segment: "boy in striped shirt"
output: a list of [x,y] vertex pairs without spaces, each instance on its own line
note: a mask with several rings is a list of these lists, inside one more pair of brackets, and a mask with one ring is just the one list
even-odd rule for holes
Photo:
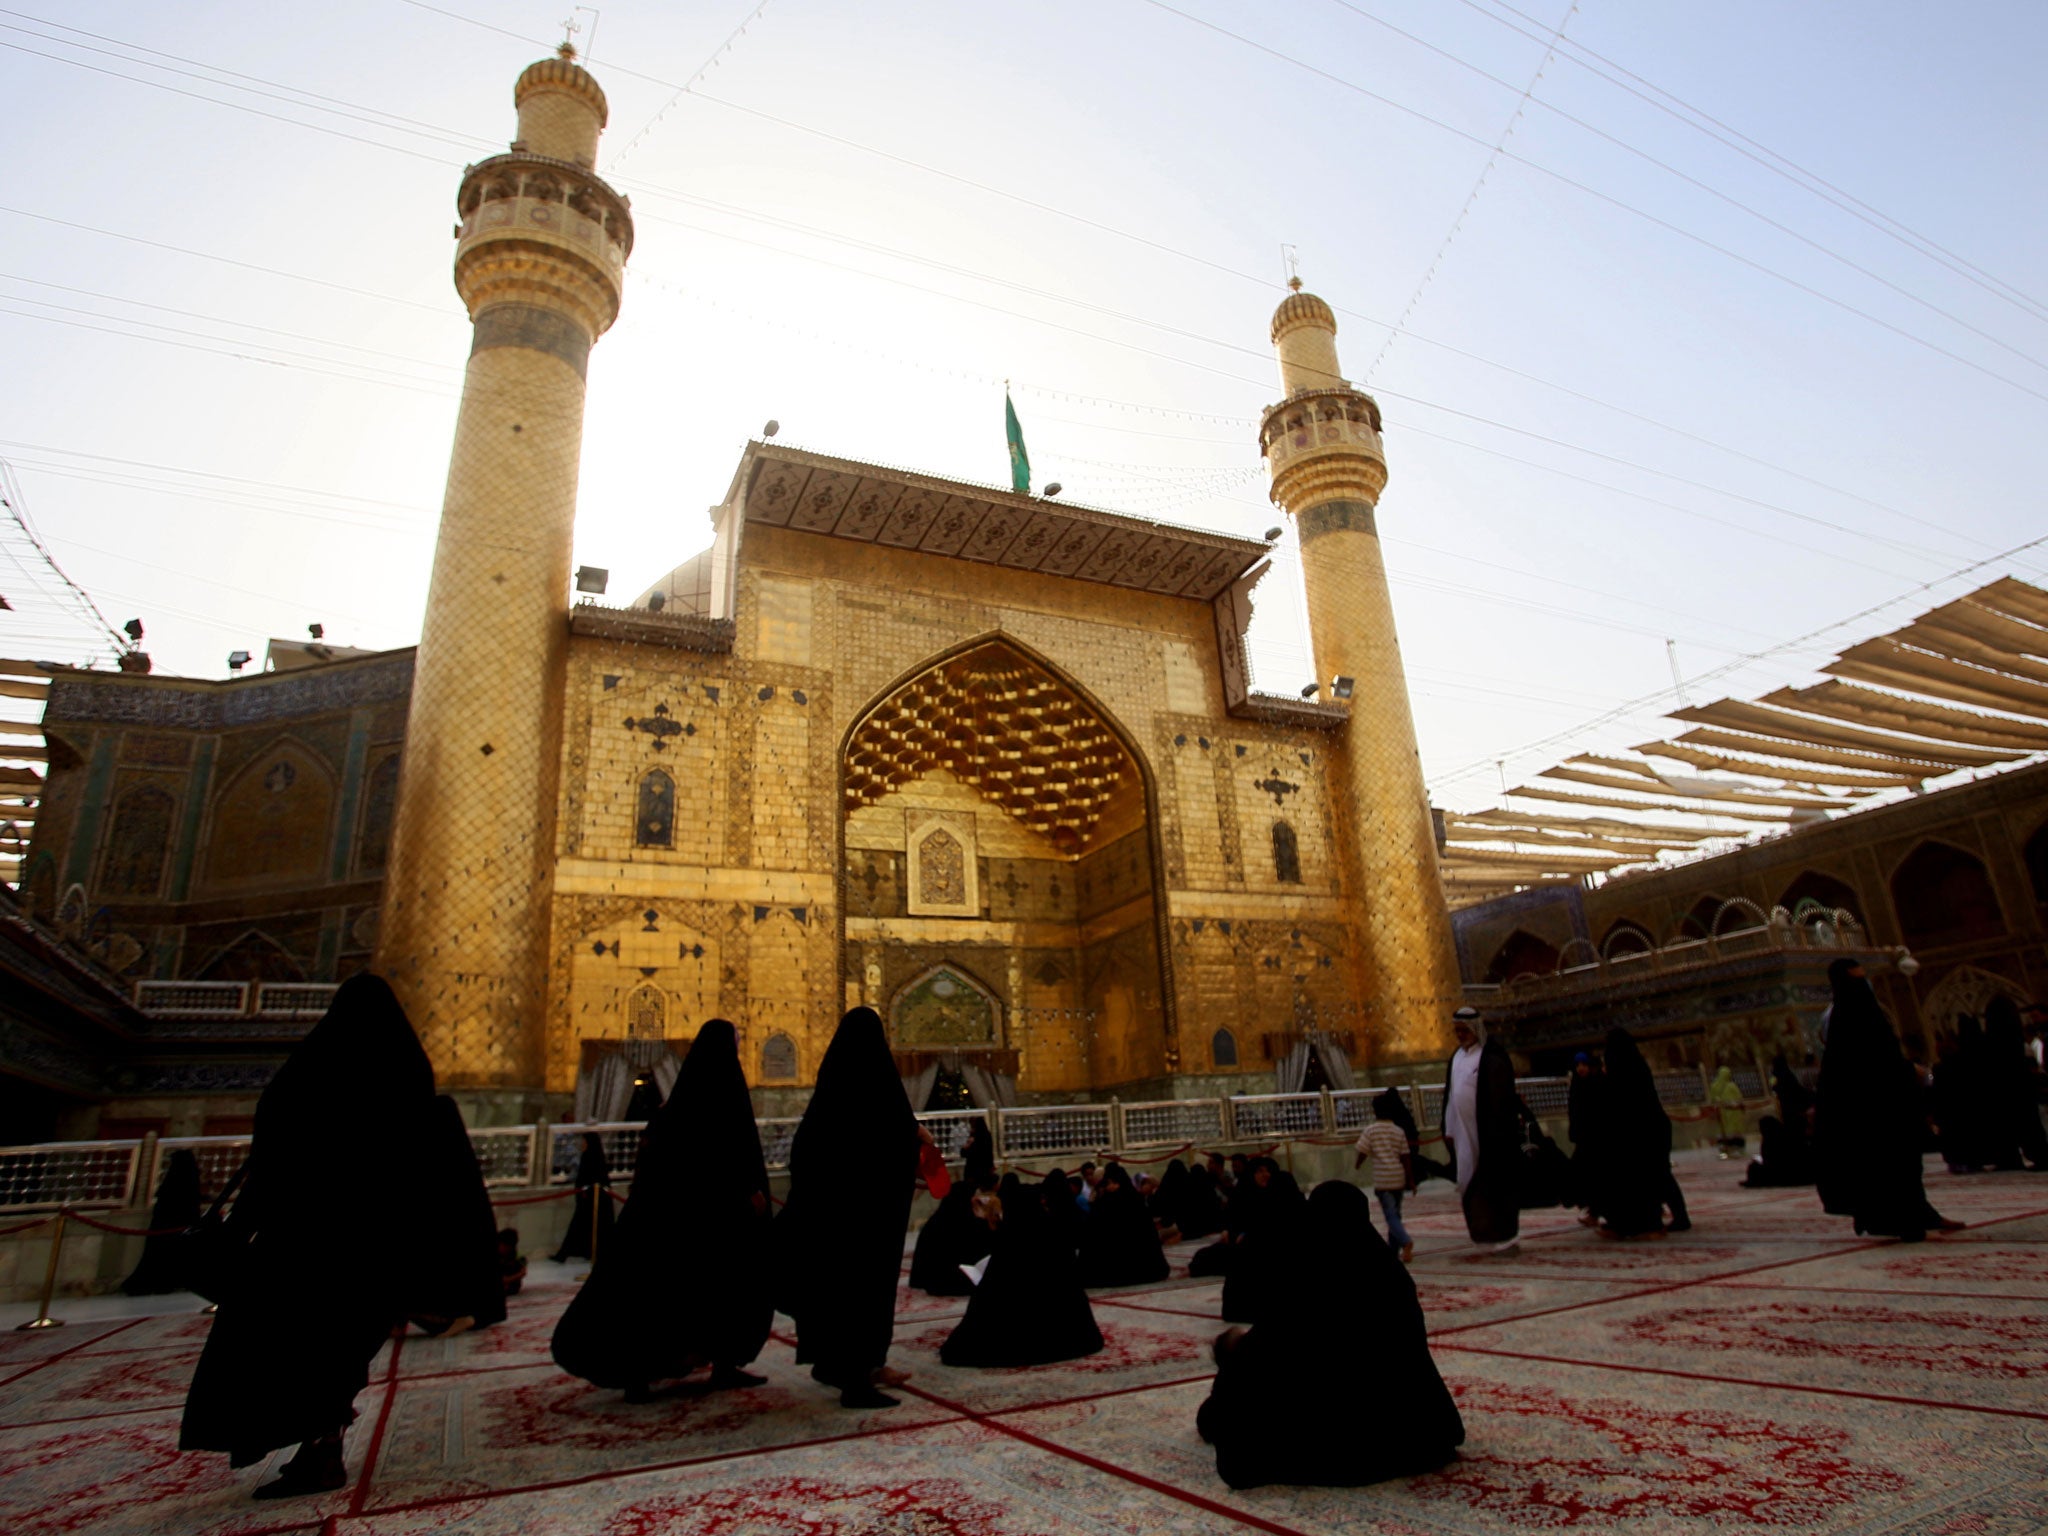
[[1412,1262],[1414,1245],[1400,1218],[1403,1193],[1413,1186],[1409,1146],[1406,1132],[1392,1117],[1394,1110],[1389,1102],[1396,1090],[1389,1089],[1374,1100],[1374,1120],[1364,1129],[1356,1145],[1355,1168],[1363,1167],[1369,1156],[1372,1162],[1373,1188],[1387,1222],[1389,1242],[1399,1249],[1403,1263]]

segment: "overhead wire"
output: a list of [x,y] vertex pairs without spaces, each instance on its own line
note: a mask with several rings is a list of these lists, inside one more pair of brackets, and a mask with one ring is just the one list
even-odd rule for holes
[[[1543,387],[1559,388],[1577,398],[1601,405],[1605,408],[1619,411],[1636,419],[1645,421],[1662,429],[1676,433],[1693,441],[1716,447],[1752,462],[1762,464],[1813,484],[1824,485],[1824,482],[1815,481],[1812,477],[1801,475],[1794,471],[1786,470],[1757,457],[1718,443],[1713,440],[1647,417],[1639,413],[1596,400],[1592,397],[1563,387],[1518,370],[1508,369],[1507,371]],[[1076,217],[1050,205],[1040,203],[1035,200],[1020,197],[972,180],[939,170],[923,163],[858,144],[843,137],[808,128],[804,125],[796,124],[785,119],[776,118],[775,121],[808,133],[813,133],[862,151],[883,156],[934,174],[945,176],[949,179],[962,181],[981,190],[990,192],[1000,196],[1009,197],[1026,205],[1038,208],[1067,217]],[[1123,231],[1097,221],[1082,218],[1080,222],[1124,238],[1137,240],[1141,243],[1226,272],[1246,280],[1264,282],[1251,274],[1246,273],[1164,244],[1127,231]],[[755,218],[764,222],[775,223],[779,222],[786,226],[805,230],[806,226],[797,225],[790,221],[777,221],[771,216],[756,214],[748,210],[736,208],[732,205],[719,204],[711,200],[694,197],[688,194],[675,193],[663,188],[649,184],[633,183],[644,191],[652,192],[659,195],[672,196],[684,201],[714,208],[744,218]],[[1934,528],[1942,527],[1926,519],[1919,518],[1900,509],[1889,507],[1882,503],[1872,501],[1868,498],[1856,497],[1854,493],[1843,491],[1833,487],[1825,487],[1869,504],[1880,507],[1893,515]],[[718,98],[707,96],[700,92],[689,92],[698,99],[739,110],[751,112],[755,115],[768,116],[753,109],[743,108],[736,104],[724,102]],[[1457,355],[1464,356],[1485,366],[1502,366],[1458,348],[1447,348]],[[474,25],[488,26],[488,24],[474,22],[472,18],[464,18],[438,7],[422,5],[419,8],[465,20],[471,20]],[[1004,281],[987,274],[975,272],[970,269],[955,269],[962,270],[964,274],[984,280],[1000,283]],[[857,244],[848,237],[839,236],[833,232],[812,229],[808,231],[827,239],[842,239]],[[1344,313],[1352,314],[1356,318],[1364,319],[1369,323],[1385,326],[1387,322],[1374,320],[1373,317],[1360,315],[1355,311],[1345,310]],[[1429,345],[1444,345],[1429,338],[1417,335],[1414,339]],[[907,253],[894,252],[900,259],[915,260],[921,259]],[[1056,295],[1046,295],[1059,302],[1081,303],[1081,301],[1063,299]],[[1208,340],[1214,345],[1232,346],[1233,344],[1216,341],[1212,338],[1197,338]],[[1164,9],[1172,10],[1172,6],[1165,6],[1162,0],[1149,0],[1149,3],[1159,4]],[[861,272],[865,275],[874,276],[859,268],[846,268],[850,271]],[[320,129],[323,125],[313,124],[300,124],[304,126]],[[220,105],[237,106],[240,104],[229,102],[221,102]],[[339,98],[326,97],[321,99],[334,102]],[[489,30],[503,32],[502,28],[490,27]],[[1250,352],[1251,349],[1239,347],[1235,350]],[[394,119],[401,123],[413,121],[406,119]],[[242,76],[248,79],[259,79],[262,77]],[[653,79],[655,77],[642,75],[641,78]],[[888,250],[884,247],[874,247],[879,250]],[[1175,10],[1174,15],[1184,14]],[[1137,323],[1151,323],[1140,320]],[[265,82],[273,85],[278,82]],[[1194,333],[1182,332],[1192,336]],[[62,25],[57,22],[50,25]],[[284,89],[296,89],[291,86]],[[940,263],[936,265],[944,266],[946,264]],[[507,35],[518,35],[507,32]],[[85,34],[97,36],[101,34]],[[355,137],[346,134],[345,137]],[[698,227],[685,225],[683,227]],[[1228,34],[1234,37],[1237,34]],[[170,55],[165,57],[176,57]]]
[[[428,6],[423,6],[420,8],[431,10],[438,10],[439,8]],[[1174,361],[1179,361],[1184,363],[1187,361],[1183,359],[1170,359]],[[317,125],[310,125],[301,123],[300,126],[319,126]],[[391,147],[391,146],[379,144],[377,147]],[[1037,317],[1029,317],[1027,316],[1023,318],[1031,319],[1035,319]],[[471,18],[458,18],[465,20],[474,20]],[[342,135],[345,137],[357,137],[352,135]],[[444,12],[441,14],[454,14],[452,13]],[[124,76],[121,78],[134,78],[130,77]],[[1420,402],[1418,403],[1428,404],[1428,402]],[[143,81],[142,83],[150,83],[152,82]],[[180,94],[192,94],[190,93],[185,93],[181,92]],[[1165,7],[1163,8],[1171,9],[1171,7]],[[496,30],[506,30],[504,29],[493,29]],[[518,35],[516,34],[507,34],[510,35]],[[711,99],[709,98],[700,98],[703,99]],[[1062,327],[1065,329],[1072,329],[1068,328]],[[261,114],[264,115],[271,115],[269,114]],[[1477,419],[1484,419],[1482,418],[1474,418]],[[59,62],[65,62],[64,60]],[[1566,446],[1571,446],[1569,445],[1563,445]],[[369,142],[368,140],[364,142]],[[858,270],[857,268],[853,270]],[[867,275],[872,275],[871,273]],[[1045,323],[1041,321],[1040,323]],[[1097,339],[1102,339],[1101,337]],[[1199,364],[1195,366],[1200,366]],[[1466,446],[1471,446],[1470,444]]]
[[1361,377],[1370,383],[1432,282],[1447,252],[1455,241],[1498,162],[1501,153],[1520,122],[1547,68],[1556,56],[1556,46],[1579,7],[1579,0],[1572,0],[1566,14],[1553,31],[1551,41],[1528,84],[1521,91],[1509,119],[1422,276]]
[[[2048,370],[2048,364],[2004,340],[1754,207],[1571,112],[1523,92],[1521,105],[1533,104],[1749,216],[1876,283],[2037,368]],[[1331,0],[1336,5],[1390,31],[1505,89],[1515,90],[1513,83],[1365,10],[1353,0]],[[1504,137],[1493,155],[1507,154]],[[1522,163],[1535,165],[1525,157],[1509,155]]]
[[[2026,395],[2048,404],[2048,394],[1823,290],[1560,171],[1503,147],[1499,154],[1550,179],[1648,223]],[[1164,0],[1140,0],[1147,4],[1444,132],[1484,147],[1487,142],[1480,136],[1248,36],[1182,10]]]
[[[2048,305],[1800,164],[1579,41],[1571,39],[1564,44],[1563,60],[1610,83],[1875,229],[2033,317],[2048,320]],[[1492,12],[1476,0],[1458,1],[1490,22],[1539,41],[1542,33],[1526,31]],[[1499,8],[1539,29],[1544,23],[1502,0],[1490,0]]]

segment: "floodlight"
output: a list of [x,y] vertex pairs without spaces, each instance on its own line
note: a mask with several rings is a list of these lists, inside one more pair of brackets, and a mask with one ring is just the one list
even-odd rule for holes
[[577,568],[575,579],[576,590],[580,592],[601,595],[606,592],[608,583],[608,569],[584,565]]
[[132,618],[123,625],[123,632],[128,635],[131,641],[139,644],[144,637],[144,627],[140,618]]
[[779,433],[779,419],[770,419],[764,424],[763,433],[764,438],[772,438]]
[[1352,697],[1355,679],[1348,676],[1339,675],[1333,678],[1331,685],[1332,698],[1346,700]]
[[308,634],[315,642],[324,639],[324,625],[320,623],[312,623],[307,626]]
[[1048,482],[1043,489],[1042,494],[1047,497],[1056,497],[1061,494],[1063,487],[1060,482]]
[[1264,534],[1265,541],[1269,543],[1278,541],[1284,535],[1284,528],[1277,525],[1266,530]]
[[1319,693],[1320,685],[1316,683],[1310,683],[1302,688],[1300,696],[1304,699],[1313,699]]
[[252,658],[251,653],[245,650],[235,650],[228,655],[227,664],[231,671],[238,672],[248,664]]

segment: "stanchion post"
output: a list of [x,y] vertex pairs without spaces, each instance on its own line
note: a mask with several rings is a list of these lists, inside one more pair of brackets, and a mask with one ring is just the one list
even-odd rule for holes
[[528,1187],[538,1188],[549,1186],[552,1176],[552,1126],[548,1116],[540,1116],[533,1128],[533,1138],[529,1152]]
[[49,1316],[57,1278],[62,1245],[67,1223],[68,1211],[61,1208],[55,1217],[55,1227],[38,1316],[32,1321],[19,1325],[16,1331],[36,1331],[64,1326],[63,1321]]

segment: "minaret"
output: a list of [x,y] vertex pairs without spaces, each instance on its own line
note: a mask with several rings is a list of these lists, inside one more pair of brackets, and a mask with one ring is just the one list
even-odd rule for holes
[[542,1086],[545,981],[572,549],[588,353],[616,318],[633,230],[627,202],[595,174],[597,144],[609,112],[603,91],[565,43],[557,57],[530,65],[514,86],[519,132],[509,151],[468,167],[459,188],[454,279],[474,325],[415,673],[377,958],[407,1008],[445,1088],[529,1091]]
[[1339,375],[1334,312],[1295,279],[1271,321],[1285,398],[1265,413],[1259,435],[1271,475],[1271,495],[1298,527],[1312,643],[1326,695],[1340,695],[1335,679],[1350,678],[1336,832],[1357,906],[1365,1036],[1377,1060],[1411,1060],[1449,1053],[1449,1016],[1461,1001],[1461,982],[1445,899],[1439,883],[1437,847],[1419,757],[1375,517],[1376,502],[1387,478],[1377,403]]

